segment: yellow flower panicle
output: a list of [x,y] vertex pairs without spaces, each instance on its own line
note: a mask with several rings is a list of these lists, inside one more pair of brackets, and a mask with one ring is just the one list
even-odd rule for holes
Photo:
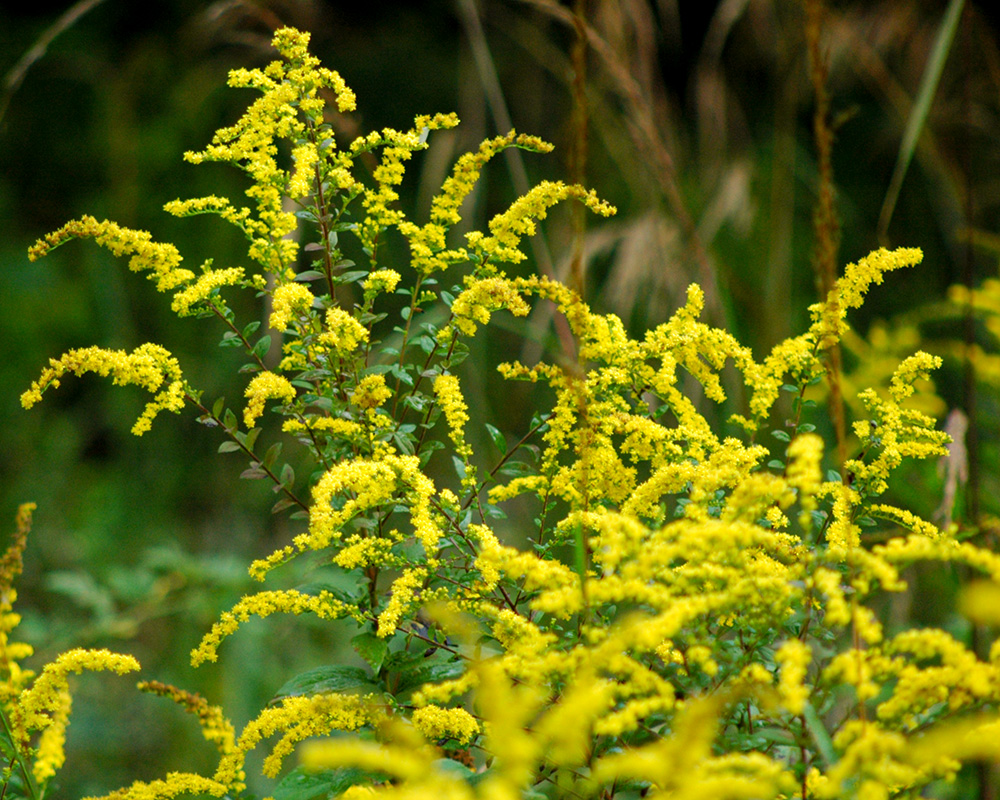
[[[421,545],[427,558],[434,558],[442,531],[432,512],[431,501],[435,494],[434,482],[420,470],[419,458],[412,456],[386,455],[379,460],[359,459],[334,465],[322,476],[313,489],[313,502],[309,514],[309,531],[294,538],[292,545],[284,547],[265,559],[256,561],[251,565],[250,574],[261,581],[271,569],[303,552],[324,550],[332,545],[340,546],[343,527],[357,515],[395,501],[400,494],[408,505],[413,538]],[[340,498],[349,494],[345,502],[339,503]]]
[[163,800],[185,795],[207,795],[215,797],[224,797],[231,787],[197,774],[181,772],[170,772],[165,779],[147,782],[137,781],[128,787],[98,798],[86,798],[86,800]]
[[68,725],[72,702],[67,676],[72,673],[78,674],[85,670],[94,671],[110,671],[122,674],[140,669],[139,664],[132,656],[113,653],[107,650],[74,649],[61,654],[52,662],[46,665],[30,687],[22,690],[9,714],[15,746],[23,750],[27,749],[33,731],[41,731],[32,768],[33,778],[40,784],[46,784],[65,763],[65,733]]
[[244,270],[240,267],[210,270],[211,260],[204,265],[202,274],[191,284],[184,289],[175,293],[171,308],[180,316],[186,316],[196,312],[198,304],[202,303],[211,296],[218,289],[224,286],[241,285],[244,280]]
[[309,595],[293,590],[276,590],[262,592],[243,597],[229,612],[224,613],[191,654],[191,664],[196,667],[207,661],[215,662],[218,657],[217,651],[223,640],[237,631],[240,625],[253,617],[265,618],[276,613],[299,615],[308,612],[324,619],[337,619],[349,615],[351,608],[325,591],[317,595]]
[[545,220],[549,208],[568,198],[576,198],[593,212],[606,217],[615,214],[617,209],[598,198],[595,193],[574,185],[567,185],[561,182],[542,181],[513,203],[508,210],[497,215],[489,222],[491,237],[476,233],[467,235],[468,244],[487,259],[496,262],[519,263],[527,257],[519,248],[522,237],[534,235],[537,229],[536,220]]
[[325,315],[325,330],[320,336],[320,341],[340,358],[347,358],[353,356],[360,344],[368,342],[368,331],[352,316],[342,309],[332,306]]
[[170,291],[188,283],[196,277],[190,270],[179,268],[182,258],[174,245],[153,242],[149,232],[129,229],[107,220],[99,222],[93,217],[85,216],[80,219],[69,222],[57,231],[48,234],[29,249],[29,258],[34,261],[71,239],[90,238],[117,256],[130,255],[129,269],[136,272],[150,271],[149,279],[156,281],[158,291]]
[[310,696],[297,696],[283,699],[280,705],[267,708],[259,716],[247,724],[241,733],[234,750],[222,758],[214,777],[215,782],[235,788],[241,787],[246,755],[265,739],[280,732],[284,733],[264,761],[263,774],[273,778],[280,772],[284,759],[291,754],[296,744],[308,738],[329,733],[334,730],[351,731],[371,723],[380,717],[378,709],[367,699],[346,695],[318,694]]
[[412,720],[414,725],[426,739],[433,740],[453,738],[464,744],[468,742],[479,733],[480,727],[476,719],[463,708],[442,708],[438,706],[429,705],[416,709],[413,713]]
[[446,238],[449,229],[460,221],[459,208],[474,187],[486,163],[500,152],[510,147],[515,147],[536,152],[550,152],[553,146],[539,139],[512,131],[505,135],[484,141],[475,153],[466,153],[458,159],[450,176],[444,183],[432,202],[429,222],[421,227],[409,222],[400,222],[399,229],[408,240],[411,252],[411,264],[418,273],[428,275],[469,259],[465,248],[447,249]]
[[94,372],[104,377],[111,376],[115,385],[137,385],[156,395],[147,405],[131,430],[138,437],[150,429],[152,420],[162,409],[178,413],[182,409],[188,392],[177,361],[165,348],[149,343],[138,347],[131,353],[94,347],[71,350],[58,359],[50,359],[50,365],[21,397],[22,406],[28,410],[41,400],[43,392],[50,387],[58,387],[63,376],[68,372],[78,375]]
[[378,373],[364,377],[358,384],[351,396],[351,402],[359,407],[368,411],[372,411],[381,406],[392,397],[392,391],[386,386],[384,377]]
[[468,412],[457,377],[453,375],[439,375],[434,379],[433,389],[448,425],[449,437],[455,445],[455,453],[467,463],[472,455],[472,449],[467,443],[465,437],[465,426],[469,419]]
[[210,705],[206,699],[201,696],[158,681],[146,681],[138,684],[137,688],[142,691],[168,698],[198,718],[204,738],[213,743],[223,756],[235,750],[235,731],[231,722],[227,719],[219,706]]
[[809,696],[809,688],[803,683],[811,660],[811,652],[809,646],[797,639],[793,639],[786,642],[779,647],[775,654],[775,661],[780,667],[780,677],[778,685],[778,692],[783,704],[789,712],[796,715],[802,713],[803,707]]
[[272,329],[279,332],[283,332],[287,330],[291,321],[295,318],[308,312],[315,299],[314,295],[304,283],[290,282],[277,287],[274,291],[272,298],[272,309],[269,324]]
[[23,569],[23,553],[32,524],[32,513],[36,507],[34,503],[23,503],[18,509],[14,534],[0,562],[0,705],[8,715],[13,701],[35,676],[33,672],[22,668],[20,662],[32,655],[34,651],[30,644],[10,641],[10,635],[20,622],[20,615],[12,610],[18,596],[13,584]]
[[265,402],[270,399],[278,399],[288,404],[294,401],[296,394],[295,389],[286,377],[267,371],[255,376],[245,390],[245,396],[249,399],[244,412],[244,422],[248,430],[252,429],[256,421],[263,413]]
[[395,291],[401,279],[401,275],[396,271],[389,269],[382,269],[371,272],[363,282],[362,286],[364,293],[365,300],[370,303],[378,294],[383,293],[390,294]]

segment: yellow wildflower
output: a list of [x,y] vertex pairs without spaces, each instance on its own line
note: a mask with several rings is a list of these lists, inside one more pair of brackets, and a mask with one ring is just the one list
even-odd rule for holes
[[161,346],[149,343],[138,347],[131,353],[94,347],[70,350],[59,359],[50,359],[50,365],[21,397],[22,407],[29,409],[41,400],[42,394],[48,387],[58,387],[63,374],[71,372],[79,376],[89,372],[95,372],[104,377],[111,375],[115,385],[137,385],[152,393],[157,392],[164,383],[168,383],[166,389],[159,391],[147,405],[131,430],[137,437],[149,430],[152,420],[160,410],[179,412],[184,404],[187,393],[178,362]]
[[285,331],[294,317],[306,313],[311,307],[315,299],[313,293],[305,284],[297,282],[289,282],[275,288],[272,298],[272,309],[269,324],[272,329],[281,332]]
[[796,638],[785,642],[775,651],[775,660],[780,668],[780,676],[777,688],[783,704],[791,714],[800,714],[809,696],[809,689],[804,682],[811,659],[810,647]]
[[384,404],[392,395],[391,390],[387,387],[383,376],[379,374],[373,374],[364,377],[358,384],[351,396],[351,402],[364,409],[372,410]]
[[294,400],[296,394],[295,389],[285,377],[271,372],[262,372],[253,378],[244,392],[249,401],[244,411],[244,421],[247,429],[252,429],[257,419],[262,415],[266,399],[281,399],[287,404]]
[[130,255],[129,269],[135,272],[150,271],[149,279],[156,281],[158,291],[169,291],[193,280],[195,276],[191,271],[179,267],[182,258],[174,245],[153,242],[149,232],[130,229],[109,221],[98,222],[94,217],[85,216],[80,219],[66,223],[62,228],[48,234],[29,249],[29,258],[34,261],[69,240],[75,238],[93,238],[98,245],[104,247],[117,256]]
[[355,318],[339,307],[334,306],[327,310],[325,318],[325,330],[320,336],[320,341],[340,357],[344,358],[353,355],[360,344],[368,341],[368,332]]
[[362,283],[365,299],[370,302],[377,294],[382,293],[390,294],[394,292],[401,278],[399,273],[390,269],[380,269],[370,273]]
[[463,708],[443,708],[433,705],[428,705],[417,709],[413,712],[412,719],[414,725],[426,739],[438,739],[453,738],[464,744],[468,742],[479,733],[480,727],[476,719]]

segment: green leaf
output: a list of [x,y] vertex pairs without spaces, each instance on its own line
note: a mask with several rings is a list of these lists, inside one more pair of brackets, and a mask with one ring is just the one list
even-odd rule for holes
[[226,409],[224,413],[223,424],[227,431],[232,431],[234,432],[238,430],[238,421],[235,415],[231,409]]
[[786,431],[779,429],[771,431],[771,435],[775,438],[783,442],[790,442],[790,435]]
[[260,428],[253,428],[246,436],[244,442],[246,448],[252,452],[255,442],[259,435],[262,429]]
[[212,414],[215,418],[219,418],[222,413],[224,408],[225,398],[223,397],[218,397],[214,403],[212,409]]
[[294,280],[297,282],[310,282],[320,280],[325,277],[322,272],[314,270],[306,270],[296,275]]
[[[416,690],[427,684],[435,684],[461,677],[465,672],[465,665],[459,661],[450,661],[446,663],[440,663],[411,669],[401,672],[396,691],[397,697],[405,692]],[[439,653],[444,652],[438,649]]]
[[272,796],[275,800],[328,800],[339,795],[354,785],[371,783],[375,776],[367,771],[354,767],[344,767],[316,772],[310,772],[301,767],[296,767],[284,777],[274,789]]
[[224,453],[233,452],[241,450],[239,443],[234,441],[227,441],[220,444],[218,448],[218,453]]
[[485,426],[488,433],[495,446],[500,453],[502,455],[506,454],[507,450],[506,440],[502,432],[492,425],[487,423]]
[[286,682],[275,694],[275,699],[279,700],[286,697],[332,693],[362,694],[381,693],[382,688],[372,681],[366,671],[360,668],[341,665],[332,665],[315,668],[299,675]]
[[808,730],[815,743],[824,763],[828,765],[835,763],[836,759],[835,749],[829,734],[815,709],[807,699],[803,708],[803,716]]
[[258,330],[262,322],[258,320],[254,320],[249,323],[244,327],[243,332],[243,336],[248,339]]
[[364,661],[370,665],[376,674],[380,670],[388,651],[388,643],[383,639],[370,632],[365,632],[351,638],[351,645]]
[[295,477],[294,470],[290,464],[287,463],[283,465],[280,475],[280,481],[282,486],[289,487],[294,484]]
[[263,335],[254,346],[252,351],[255,356],[262,360],[270,348],[271,342],[271,335]]
[[937,33],[936,39],[923,75],[917,96],[907,121],[893,173],[883,203],[878,222],[877,235],[881,241],[885,238],[904,178],[925,125],[933,98],[937,90],[943,70],[953,43],[965,0],[951,0]]
[[283,497],[274,504],[271,509],[272,514],[280,513],[282,511],[290,507],[297,505],[294,501],[286,497]]
[[261,464],[266,468],[270,469],[280,454],[282,449],[282,442],[277,442],[269,447],[262,459]]

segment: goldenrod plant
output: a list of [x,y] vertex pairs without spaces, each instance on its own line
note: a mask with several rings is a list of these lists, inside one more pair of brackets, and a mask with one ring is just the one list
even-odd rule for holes
[[[949,438],[911,399],[940,361],[918,350],[897,364],[887,384],[857,393],[853,457],[836,464],[818,399],[830,352],[848,331],[847,317],[874,287],[923,258],[918,249],[878,250],[850,265],[811,311],[811,325],[759,360],[730,333],[700,321],[706,297],[697,284],[670,318],[635,340],[618,317],[596,313],[573,291],[550,278],[521,275],[522,245],[555,204],[570,199],[605,217],[615,210],[583,187],[542,181],[479,230],[455,236],[463,204],[489,160],[509,147],[545,153],[548,143],[512,131],[459,158],[422,223],[409,219],[396,201],[405,170],[435,131],[459,124],[455,115],[417,116],[410,131],[386,129],[339,143],[327,115],[354,111],[355,94],[308,51],[309,35],[285,27],[272,40],[281,58],[262,69],[232,71],[229,84],[260,92],[242,117],[186,160],[228,162],[247,173],[249,205],[215,196],[167,202],[173,215],[216,214],[248,239],[248,266],[187,269],[178,250],[139,231],[87,217],[68,223],[30,249],[34,259],[73,239],[93,239],[170,293],[178,315],[213,318],[224,328],[222,344],[246,351],[246,401],[236,408],[205,398],[165,347],[147,342],[128,352],[83,347],[53,360],[21,398],[28,409],[70,374],[98,373],[152,395],[132,431],[142,436],[160,412],[193,409],[224,452],[239,452],[250,462],[243,476],[268,481],[300,533],[248,569],[265,587],[225,610],[190,655],[195,666],[226,658],[226,640],[253,617],[308,614],[354,624],[353,646],[367,667],[323,663],[290,679],[240,732],[210,700],[148,680],[143,689],[169,697],[196,716],[220,758],[213,774],[142,775],[107,798],[143,800],[191,795],[249,798],[248,784],[277,799],[345,797],[456,798],[913,798],[954,778],[964,760],[1000,758],[1000,643],[985,661],[944,629],[891,629],[879,615],[880,597],[905,589],[904,568],[918,561],[966,565],[983,580],[967,596],[966,613],[989,622],[1000,576],[1000,557],[884,500],[904,460],[943,457]],[[15,619],[4,605],[7,795],[42,798],[62,760],[62,738],[70,708],[65,674],[82,669],[136,670],[131,657],[71,650],[33,679],[17,665],[29,653],[5,640]],[[516,441],[487,423],[492,449],[475,448],[461,362],[498,315],[526,316],[539,301],[554,305],[573,334],[574,349],[532,364],[513,360],[497,366],[503,378],[547,388]],[[732,408],[720,372],[734,368],[745,388],[745,404],[720,425],[710,406]],[[253,292],[267,310],[265,321],[240,319],[224,297],[237,290]],[[293,559],[312,563],[316,581],[291,589],[282,568]],[[313,471],[301,476],[279,458],[286,445],[307,453]],[[409,244],[408,264],[388,259],[384,245],[395,236]],[[247,756],[264,747],[263,778],[247,776]],[[274,364],[265,357],[277,338],[282,354]],[[4,569],[5,604],[15,569]]]

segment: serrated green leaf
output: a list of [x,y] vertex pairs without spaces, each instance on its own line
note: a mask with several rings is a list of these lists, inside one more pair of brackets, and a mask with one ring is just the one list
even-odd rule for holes
[[[450,661],[445,663],[431,664],[401,671],[401,675],[396,691],[397,695],[407,692],[416,690],[427,684],[435,684],[455,679],[463,675],[465,671],[465,665],[458,661]],[[419,656],[423,661],[423,654]],[[444,652],[438,649],[438,653]]]
[[355,767],[343,767],[315,772],[311,772],[302,767],[297,767],[283,777],[272,793],[273,800],[326,800],[338,796],[354,785],[371,783],[375,775]]
[[386,640],[366,631],[350,639],[353,648],[364,661],[370,665],[376,674],[380,670],[388,652],[388,644]]
[[382,689],[372,681],[366,671],[360,668],[340,665],[318,667],[296,676],[284,684],[275,694],[275,699],[281,699],[286,697],[330,693],[364,694],[381,693]]

